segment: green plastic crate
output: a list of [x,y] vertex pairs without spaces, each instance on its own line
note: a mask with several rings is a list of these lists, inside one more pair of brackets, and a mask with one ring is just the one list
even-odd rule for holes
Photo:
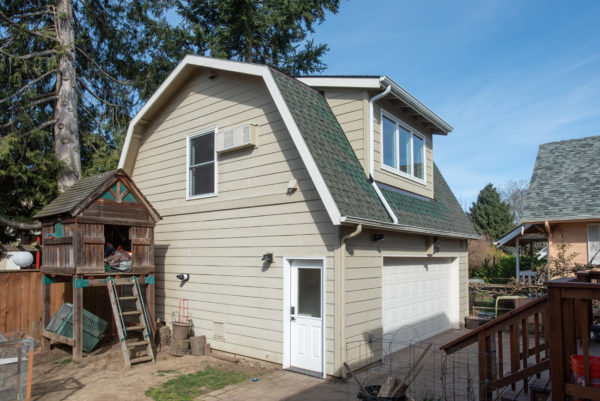
[[[107,322],[83,308],[83,351],[87,352],[91,352],[101,338],[107,326]],[[72,317],[73,313],[72,303],[64,303],[45,329],[49,331],[72,339],[73,335]]]

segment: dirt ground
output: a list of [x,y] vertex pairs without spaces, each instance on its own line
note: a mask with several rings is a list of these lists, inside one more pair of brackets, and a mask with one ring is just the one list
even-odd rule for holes
[[187,355],[182,357],[173,357],[164,349],[158,352],[156,364],[150,362],[135,365],[131,368],[125,368],[119,344],[108,344],[100,347],[92,353],[85,355],[81,364],[71,361],[70,348],[57,346],[49,352],[36,352],[34,358],[32,393],[32,400],[39,401],[72,400],[84,401],[107,400],[119,401],[142,400],[152,400],[144,394],[148,388],[155,387],[168,380],[183,374],[194,373],[209,366],[225,370],[242,371],[250,377],[260,377],[281,368],[276,365],[258,361],[240,358],[240,362],[234,363],[220,360],[212,357]]

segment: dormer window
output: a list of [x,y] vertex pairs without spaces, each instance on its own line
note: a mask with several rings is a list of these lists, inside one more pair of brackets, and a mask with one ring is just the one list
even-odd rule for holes
[[425,137],[411,128],[391,116],[387,114],[382,114],[382,129],[383,135],[382,145],[383,167],[396,173],[420,181],[425,181]]

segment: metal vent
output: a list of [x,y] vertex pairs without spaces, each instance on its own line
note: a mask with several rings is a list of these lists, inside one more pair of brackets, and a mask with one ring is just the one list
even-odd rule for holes
[[233,129],[220,132],[217,132],[216,137],[216,148],[217,152],[222,153],[256,146],[256,130],[254,125],[244,125],[246,126],[238,127]]

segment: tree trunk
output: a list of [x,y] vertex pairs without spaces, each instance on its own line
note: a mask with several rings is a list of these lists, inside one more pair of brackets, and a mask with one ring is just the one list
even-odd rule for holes
[[78,99],[76,89],[75,49],[73,19],[72,0],[57,0],[56,17],[56,23],[57,37],[62,51],[59,61],[57,78],[56,82],[58,98],[56,104],[54,134],[56,158],[63,164],[63,170],[58,180],[58,185],[61,192],[78,181],[81,176],[81,168],[78,126]]

